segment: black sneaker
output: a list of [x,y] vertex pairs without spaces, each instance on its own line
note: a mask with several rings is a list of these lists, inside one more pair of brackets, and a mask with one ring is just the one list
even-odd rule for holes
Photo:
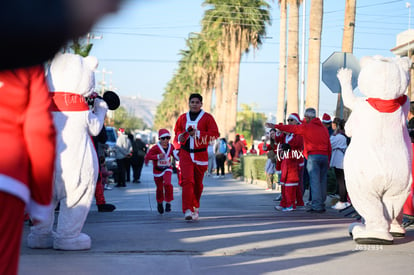
[[158,203],[158,207],[157,208],[159,213],[162,214],[164,213],[164,208],[162,203]]
[[99,204],[98,206],[97,204],[98,212],[112,212],[117,208],[113,205],[111,204]]
[[166,206],[165,211],[167,212],[171,212],[171,204],[170,203],[166,203]]

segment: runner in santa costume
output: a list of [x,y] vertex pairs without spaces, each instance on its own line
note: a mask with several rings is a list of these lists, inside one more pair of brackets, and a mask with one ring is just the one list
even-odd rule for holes
[[181,115],[177,121],[174,130],[175,133],[174,144],[176,148],[180,148],[179,153],[181,173],[182,197],[182,208],[186,220],[198,219],[198,209],[200,206],[200,200],[203,189],[203,178],[208,166],[208,157],[207,148],[209,143],[213,140],[219,138],[219,133],[217,125],[212,115],[202,110],[202,96],[199,94],[191,94],[189,98],[189,105],[190,111]]
[[[282,200],[280,204],[276,209],[284,211],[292,211],[296,209],[296,206],[304,206],[302,195],[302,193],[299,189],[299,185],[301,178],[300,174],[303,166],[303,139],[301,136],[290,133],[283,133],[278,139],[280,146],[283,151],[280,155],[281,157],[281,179],[280,181],[282,185]],[[289,125],[295,125],[302,124],[298,114],[292,112],[287,119]]]
[[171,159],[174,155],[174,146],[170,142],[171,137],[170,132],[166,129],[160,129],[158,134],[159,138],[159,142],[153,146],[151,148],[146,155],[144,161],[147,166],[150,160],[153,161],[153,173],[154,179],[156,186],[156,196],[158,212],[163,215],[164,211],[163,203],[165,199],[166,203],[165,212],[171,212],[171,202],[173,199],[173,187],[171,183],[172,170]]
[[25,208],[34,223],[47,220],[49,216],[49,211],[53,210],[51,205],[52,193],[52,182],[55,154],[55,130],[52,117],[48,109],[50,105],[49,92],[45,81],[44,70],[42,66],[10,70],[4,70],[0,72],[0,92],[3,99],[0,103],[0,161],[0,203],[2,207],[0,214],[0,274],[18,274],[18,263],[23,225],[23,220]]

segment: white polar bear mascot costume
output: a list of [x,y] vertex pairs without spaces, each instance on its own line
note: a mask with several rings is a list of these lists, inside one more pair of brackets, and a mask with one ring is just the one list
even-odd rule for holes
[[344,169],[347,189],[353,206],[363,218],[365,224],[355,223],[350,226],[350,232],[357,243],[364,244],[393,244],[393,236],[404,236],[405,231],[401,224],[402,218],[401,209],[409,193],[411,177],[411,144],[406,125],[409,108],[409,100],[405,93],[409,80],[409,73],[410,63],[408,58],[386,58],[379,56],[361,58],[361,69],[358,79],[359,90],[365,97],[354,97],[351,82],[352,72],[348,69],[340,69],[337,75],[341,85],[344,105],[353,110],[345,126],[346,134],[351,137],[351,142],[345,154],[344,161]]
[[55,206],[60,202],[60,207],[56,231],[53,231],[54,217],[54,210],[50,214],[50,222],[32,226],[28,239],[28,246],[32,248],[52,248],[62,250],[80,250],[91,249],[91,240],[89,236],[81,232],[92,202],[99,171],[97,156],[91,137],[98,135],[103,126],[108,105],[101,99],[95,99],[93,110],[89,109],[84,97],[88,96],[93,92],[95,84],[94,73],[98,63],[96,58],[91,56],[84,58],[78,55],[65,53],[56,55],[50,65],[47,72],[47,79],[52,100],[52,112],[57,133],[57,154],[55,164],[54,191],[53,198]]

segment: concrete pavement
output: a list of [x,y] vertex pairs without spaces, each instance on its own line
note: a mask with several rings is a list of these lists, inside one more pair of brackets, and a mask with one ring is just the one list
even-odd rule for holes
[[92,207],[83,231],[92,237],[92,249],[87,251],[58,251],[50,249],[40,250],[26,248],[26,237],[30,228],[25,224],[20,261],[19,274],[78,274],[184,274],[366,274],[413,274],[414,238],[413,227],[409,228],[405,238],[396,239],[391,246],[358,245],[348,236],[347,227],[353,220],[332,209],[322,214],[308,213],[304,211],[282,212],[274,210],[276,192],[265,192],[263,183],[251,184],[235,180],[228,175],[223,179],[205,178],[205,187],[201,203],[199,221],[185,222],[181,209],[181,192],[174,173],[173,178],[175,200],[172,204],[172,212],[160,216],[156,210],[155,189],[150,167],[144,167],[141,184],[129,183],[126,188],[116,188],[105,192],[107,202],[116,204],[117,209],[111,213],[97,212],[96,205]]

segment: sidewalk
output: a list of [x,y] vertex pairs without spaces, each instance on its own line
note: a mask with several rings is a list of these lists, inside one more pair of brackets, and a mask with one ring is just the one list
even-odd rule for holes
[[117,209],[111,213],[97,212],[96,205],[92,207],[83,231],[90,235],[93,241],[92,249],[88,251],[56,251],[51,249],[35,250],[26,247],[26,239],[29,229],[25,224],[20,263],[20,274],[78,274],[181,274],[303,274],[413,274],[414,234],[413,227],[409,228],[405,238],[397,239],[392,246],[357,245],[348,235],[347,228],[353,220],[332,209],[322,214],[312,214],[304,211],[282,212],[274,210],[276,192],[265,192],[262,183],[251,184],[235,180],[228,174],[225,179],[205,178],[205,187],[201,203],[199,221],[185,222],[181,209],[181,191],[173,173],[174,193],[175,199],[172,203],[172,212],[160,216],[156,209],[155,190],[150,167],[145,167],[141,184],[129,183],[126,188],[116,188],[105,192],[107,202],[116,204]]

